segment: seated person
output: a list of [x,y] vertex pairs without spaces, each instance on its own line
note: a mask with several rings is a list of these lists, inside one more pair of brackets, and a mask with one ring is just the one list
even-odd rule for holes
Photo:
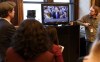
[[34,19],[27,19],[25,20],[21,23],[21,24],[17,29],[17,30],[14,35],[12,39],[13,42],[11,47],[9,47],[6,53],[6,55],[5,62],[55,62],[54,54],[53,54],[48,50],[52,47],[52,43],[50,41],[46,30],[41,23]]
[[63,59],[62,53],[64,48],[63,46],[59,45],[57,32],[56,28],[52,26],[48,26],[47,29],[47,31],[51,40],[52,44],[53,42],[53,46],[51,50],[51,51],[56,57],[56,61],[59,62],[64,62]]

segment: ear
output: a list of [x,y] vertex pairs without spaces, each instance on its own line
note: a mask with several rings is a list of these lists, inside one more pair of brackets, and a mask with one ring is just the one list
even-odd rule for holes
[[11,13],[11,11],[8,11],[8,15],[12,14]]

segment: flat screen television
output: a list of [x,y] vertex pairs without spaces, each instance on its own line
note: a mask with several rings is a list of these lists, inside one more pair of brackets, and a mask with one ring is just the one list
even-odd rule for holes
[[69,20],[69,4],[62,4],[58,3],[60,4],[55,3],[57,4],[51,3],[53,4],[48,3],[50,4],[43,4],[41,5],[42,7],[41,6],[42,10],[42,23],[45,25],[55,25],[64,24],[68,24]]

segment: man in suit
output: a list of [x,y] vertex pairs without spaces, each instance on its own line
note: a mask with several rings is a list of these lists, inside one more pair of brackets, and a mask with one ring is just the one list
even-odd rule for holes
[[57,19],[60,18],[59,8],[57,7],[55,7],[55,12],[53,12],[53,18]]
[[0,18],[1,16],[0,21],[0,62],[5,62],[2,60],[6,58],[3,57],[5,57],[5,53],[7,49],[10,45],[11,41],[11,38],[15,31],[16,30],[12,23],[10,22],[12,18],[13,18],[15,13],[14,8],[16,5],[14,2],[10,1],[4,1],[6,2],[1,2],[0,5]]

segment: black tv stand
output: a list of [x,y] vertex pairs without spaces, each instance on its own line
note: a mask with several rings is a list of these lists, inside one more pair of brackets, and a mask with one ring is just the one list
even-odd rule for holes
[[58,27],[69,26],[69,24],[53,24],[51,25],[43,25],[46,26],[53,26]]
[[79,26],[78,25],[74,26],[66,25],[64,25],[60,27],[56,27],[58,35],[59,43],[60,45],[64,46],[63,56],[64,60],[64,62],[77,62],[78,57],[79,59],[80,53],[80,47],[79,44],[80,44],[79,40],[80,42],[79,37],[80,39],[79,34]]

